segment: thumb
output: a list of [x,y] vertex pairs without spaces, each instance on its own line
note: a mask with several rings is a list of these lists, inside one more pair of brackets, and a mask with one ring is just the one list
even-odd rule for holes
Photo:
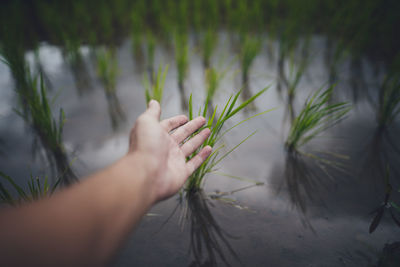
[[148,107],[146,111],[146,113],[158,120],[160,119],[161,112],[161,108],[159,103],[155,100],[150,100],[149,104],[148,102]]

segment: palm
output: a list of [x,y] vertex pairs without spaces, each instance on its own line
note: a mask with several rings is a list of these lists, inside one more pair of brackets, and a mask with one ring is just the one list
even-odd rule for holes
[[187,118],[182,115],[167,119],[159,122],[160,110],[159,105],[156,101],[153,107],[149,103],[149,108],[137,121],[131,135],[131,150],[136,150],[149,155],[156,160],[158,172],[155,182],[160,199],[168,197],[172,195],[180,189],[188,177],[195,171],[208,156],[211,152],[211,147],[208,146],[204,148],[194,157],[190,160],[186,162],[187,157],[197,150],[210,134],[210,130],[206,128],[185,142],[184,141],[201,127],[205,124],[205,119],[200,117],[188,122]]

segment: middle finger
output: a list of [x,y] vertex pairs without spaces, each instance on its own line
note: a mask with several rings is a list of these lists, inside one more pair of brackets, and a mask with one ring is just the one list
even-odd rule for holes
[[172,137],[178,144],[181,143],[188,137],[205,124],[206,121],[204,117],[198,117],[188,122],[182,126],[176,129],[176,131],[171,134]]

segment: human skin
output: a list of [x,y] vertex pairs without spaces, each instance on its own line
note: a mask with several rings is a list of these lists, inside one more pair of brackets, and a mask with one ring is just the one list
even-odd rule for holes
[[128,153],[114,164],[92,175],[81,182],[63,190],[46,199],[12,208],[0,210],[0,257],[2,266],[103,266],[109,264],[120,246],[142,217],[154,204],[175,194],[182,186],[193,171],[198,168],[211,153],[211,147],[205,146],[192,160],[186,161],[186,157],[196,151],[209,135],[211,130],[205,128],[188,140],[185,140],[205,124],[205,118],[199,117],[189,122],[183,114],[160,122],[160,104],[152,99],[147,110],[137,120],[131,132]]

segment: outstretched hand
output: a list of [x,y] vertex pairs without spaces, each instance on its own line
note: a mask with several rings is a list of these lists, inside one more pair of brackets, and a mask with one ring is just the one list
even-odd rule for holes
[[202,117],[198,117],[190,121],[184,115],[180,115],[164,120],[160,122],[161,109],[159,104],[156,100],[151,100],[146,111],[138,118],[131,132],[129,153],[141,155],[144,158],[147,165],[153,172],[151,176],[154,196],[157,201],[170,197],[174,194],[182,187],[186,180],[206,159],[210,155],[212,148],[209,146],[204,147],[196,156],[187,161],[186,158],[198,149],[210,134],[210,129],[206,128],[188,140],[190,136],[205,124],[206,120]]

